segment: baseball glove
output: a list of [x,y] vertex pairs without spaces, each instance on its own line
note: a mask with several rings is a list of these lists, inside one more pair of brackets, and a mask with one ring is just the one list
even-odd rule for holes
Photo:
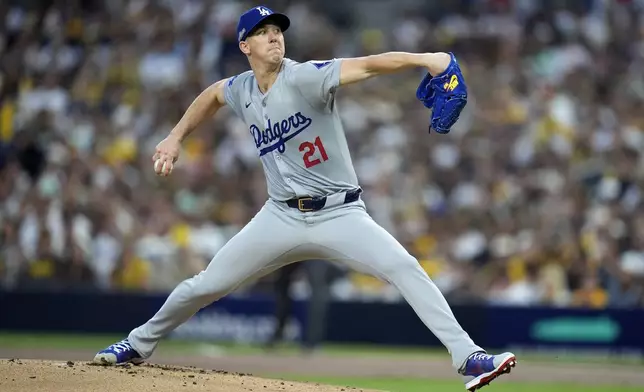
[[416,97],[428,108],[433,109],[432,112],[429,130],[434,129],[437,133],[446,134],[456,122],[467,102],[467,89],[464,78],[454,55],[450,51],[451,60],[449,65],[445,71],[438,75],[433,76],[428,72],[422,80],[416,92]]

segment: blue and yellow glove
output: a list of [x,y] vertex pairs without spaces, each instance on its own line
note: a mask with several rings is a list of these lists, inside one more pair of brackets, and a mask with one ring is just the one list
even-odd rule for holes
[[428,72],[421,82],[416,93],[416,97],[423,103],[425,107],[432,109],[431,120],[429,130],[433,129],[437,132],[443,134],[448,133],[459,117],[461,112],[466,105],[467,101],[467,88],[462,73],[454,55],[450,51],[451,60],[449,65],[445,71],[438,75],[433,76]]

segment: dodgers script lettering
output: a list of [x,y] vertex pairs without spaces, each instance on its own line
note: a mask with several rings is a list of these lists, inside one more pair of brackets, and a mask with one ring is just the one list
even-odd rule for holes
[[286,142],[300,133],[310,126],[312,122],[311,118],[307,117],[300,112],[298,112],[285,119],[273,123],[271,119],[267,119],[267,124],[265,129],[261,130],[254,124],[250,126],[250,132],[253,136],[256,146],[259,150],[260,157],[275,150],[284,154],[286,147]]

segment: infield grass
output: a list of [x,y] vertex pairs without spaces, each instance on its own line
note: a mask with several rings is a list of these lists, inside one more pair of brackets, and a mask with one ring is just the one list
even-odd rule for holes
[[[256,374],[261,377],[335,385],[342,387],[365,388],[395,392],[426,392],[435,391],[439,392],[464,391],[463,384],[457,379],[377,378],[307,376],[299,374],[284,374],[276,375]],[[125,336],[107,335],[64,334],[38,333],[0,332],[0,348],[15,349],[81,349],[98,350],[123,338]],[[323,354],[331,356],[383,356],[397,358],[439,357],[450,358],[444,350],[412,347],[388,347],[361,345],[326,345],[320,350]],[[483,392],[632,392],[644,390],[641,386],[635,387],[612,385],[602,385],[592,386],[563,383],[533,383],[501,381],[483,389]],[[177,354],[246,355],[258,354],[264,352],[259,346],[211,342],[190,341],[167,339],[159,345],[159,353],[164,354]],[[615,359],[587,356],[583,358],[579,355],[558,357],[556,361],[564,363],[602,363],[616,365],[638,366],[644,371],[641,360],[631,359]],[[528,354],[521,357],[521,361],[541,362],[547,359],[553,360],[552,355],[542,354]],[[301,355],[298,347],[293,344],[287,344],[280,348],[280,355]]]
[[[273,378],[305,382],[310,382],[343,387],[364,388],[393,392],[465,392],[464,384],[456,380],[445,380],[402,378],[346,378],[307,376],[298,375],[289,375],[282,377],[271,377]],[[480,391],[486,392],[630,392],[643,391],[642,387],[605,385],[597,386],[591,386],[563,383],[542,383],[494,382]]]
[[[35,348],[66,349],[80,349],[99,350],[124,338],[124,335],[94,334],[27,333],[21,332],[0,331],[0,347],[4,348],[25,349]],[[448,354],[444,349],[434,348],[403,346],[405,347],[352,344],[326,344],[320,348],[320,353],[331,356],[346,357],[377,357],[400,358],[449,358]],[[263,348],[257,345],[222,342],[164,339],[159,345],[159,353],[164,354],[173,353],[177,354],[226,355],[251,355],[264,353]],[[550,362],[554,359],[560,363],[594,363],[612,365],[621,365],[642,366],[644,362],[642,358],[630,357],[612,357],[582,354],[523,352],[515,352],[523,361],[532,362]],[[279,347],[279,354],[283,356],[294,355],[300,355],[299,347],[293,343],[287,343]],[[489,349],[490,352],[505,351]]]

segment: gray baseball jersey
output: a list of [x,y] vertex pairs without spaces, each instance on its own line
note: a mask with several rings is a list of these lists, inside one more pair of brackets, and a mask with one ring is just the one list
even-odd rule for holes
[[474,343],[455,319],[446,300],[416,260],[397,240],[370,217],[362,200],[329,206],[319,211],[303,212],[285,205],[282,201],[299,196],[325,196],[332,198],[358,186],[339,116],[333,99],[340,80],[340,60],[300,63],[286,59],[278,78],[266,94],[261,93],[252,72],[244,73],[230,80],[225,87],[226,102],[246,123],[264,167],[270,198],[252,220],[218,251],[204,271],[178,285],[158,312],[147,322],[131,331],[128,341],[144,359],[151,356],[159,341],[190,318],[201,308],[233,291],[242,284],[254,280],[290,263],[311,259],[327,259],[343,264],[355,270],[376,276],[394,285],[428,327],[448,349],[455,369],[461,367],[469,355],[482,349]]
[[299,63],[285,58],[281,71],[272,87],[263,95],[251,70],[232,78],[225,86],[225,98],[227,103],[247,125],[264,168],[269,195],[272,199],[281,201],[302,196],[321,196],[356,189],[359,183],[351,160],[349,150],[334,98],[336,90],[340,82],[340,60]]

